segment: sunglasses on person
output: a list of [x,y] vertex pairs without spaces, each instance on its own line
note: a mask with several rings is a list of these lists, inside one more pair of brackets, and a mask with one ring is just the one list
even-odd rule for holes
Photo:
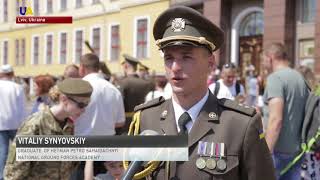
[[226,63],[228,64],[224,64],[223,66],[225,69],[232,68],[233,69],[237,67],[232,63]]
[[66,97],[69,99],[74,102],[77,106],[78,108],[82,109],[86,107],[87,106],[89,105],[86,103],[80,102],[70,97]]

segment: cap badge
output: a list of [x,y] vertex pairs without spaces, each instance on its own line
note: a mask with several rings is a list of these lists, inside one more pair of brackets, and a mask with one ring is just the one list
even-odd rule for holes
[[182,18],[175,18],[172,22],[172,23],[171,27],[174,32],[180,32],[184,30],[185,28],[185,20]]

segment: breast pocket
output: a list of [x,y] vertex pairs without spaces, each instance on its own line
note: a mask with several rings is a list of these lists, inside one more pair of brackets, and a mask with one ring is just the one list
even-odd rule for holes
[[[240,179],[239,168],[239,160],[238,156],[232,155],[234,156],[227,156],[220,161],[224,161],[223,163],[219,162],[219,158],[215,158],[216,165],[214,169],[210,169],[206,166],[203,170],[208,173],[212,175],[213,178],[212,179],[216,180],[220,179],[227,180],[235,180]],[[223,169],[223,166],[225,166],[224,170],[220,170]]]

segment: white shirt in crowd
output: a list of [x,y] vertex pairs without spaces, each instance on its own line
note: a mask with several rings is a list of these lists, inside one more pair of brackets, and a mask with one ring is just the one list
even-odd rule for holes
[[24,119],[26,114],[25,107],[25,95],[24,90],[22,86],[12,81],[6,80],[0,80],[0,102],[1,106],[0,111],[0,131],[7,130],[17,130]]
[[161,97],[159,96],[165,97],[165,92],[164,91],[154,90],[155,91],[151,91],[146,95],[145,100],[145,102],[149,101],[156,98]]
[[[220,84],[220,86],[217,97],[218,99],[225,98],[229,99],[234,100],[236,96],[236,83],[233,83],[233,85],[229,87],[224,84],[222,79],[218,80],[218,81]],[[212,93],[214,93],[215,88],[216,84],[217,83],[211,83],[213,84],[209,85],[209,88]],[[240,93],[237,95],[244,95],[244,89],[243,85],[240,84]]]
[[85,111],[75,122],[75,135],[115,135],[115,124],[125,122],[125,117],[123,101],[120,91],[116,87],[106,80],[101,77],[98,73],[92,73],[87,75],[82,79],[88,81],[92,85],[93,89],[90,102]]

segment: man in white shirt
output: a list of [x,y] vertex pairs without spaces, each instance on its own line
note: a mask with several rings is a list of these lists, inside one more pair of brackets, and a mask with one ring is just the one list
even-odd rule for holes
[[[212,93],[216,95],[218,99],[225,98],[233,100],[237,98],[245,95],[244,87],[236,81],[236,69],[235,65],[231,63],[232,64],[227,64],[223,65],[221,77],[221,79],[217,81],[217,82],[210,85],[209,88],[210,89]],[[218,87],[217,89],[215,88]]]
[[91,96],[91,100],[86,110],[75,122],[75,135],[115,135],[115,129],[123,126],[125,121],[124,107],[122,97],[120,91],[109,82],[102,78],[98,73],[99,69],[99,59],[95,54],[89,53],[82,56],[80,62],[79,74],[85,80],[89,82],[93,88],[93,92]]
[[14,82],[13,81],[14,73],[12,67],[9,65],[3,65],[0,69],[0,100],[1,104],[0,113],[0,180],[3,180],[3,172],[7,157],[9,144],[10,139],[12,141],[15,136],[17,130],[25,117],[25,96],[24,91],[22,86]]

